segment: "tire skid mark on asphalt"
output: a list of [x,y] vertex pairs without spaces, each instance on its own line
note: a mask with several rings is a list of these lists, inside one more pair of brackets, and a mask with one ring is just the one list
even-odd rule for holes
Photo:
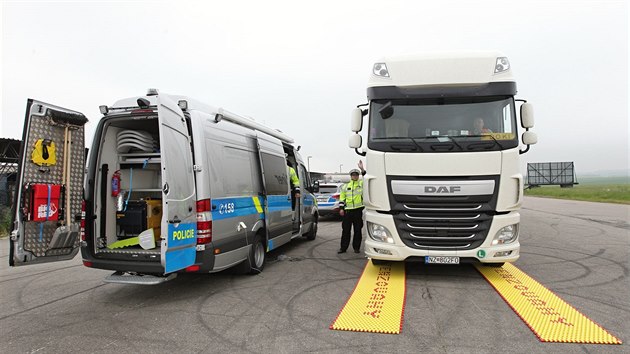
[[[303,333],[317,340],[321,343],[331,344],[332,348],[321,347],[317,350],[324,351],[334,349],[352,349],[357,347],[355,346],[351,346],[343,347],[339,346],[339,342],[335,340],[329,340],[330,335],[327,335],[328,331],[324,332],[322,330],[322,335],[313,335],[313,329],[302,325],[303,321],[297,318],[296,313],[304,313],[294,307],[297,300],[311,291],[317,288],[339,282],[352,280],[357,281],[361,274],[355,274],[354,276],[350,277],[321,282],[308,287],[291,296],[287,304],[287,310],[289,317],[290,323],[303,330]],[[332,308],[333,310],[329,316],[323,316],[317,319],[324,323],[323,328],[329,328],[326,323],[330,322],[330,316],[334,317],[338,311],[336,308]],[[340,302],[339,308],[343,307],[344,302]],[[310,317],[315,317],[310,314],[304,314]],[[347,295],[350,296],[351,292]]]
[[[224,287],[205,296],[199,303],[196,310],[196,318],[197,322],[209,332],[218,338],[228,343],[244,352],[251,353],[256,353],[248,349],[245,342],[241,340],[237,341],[233,340],[226,335],[225,331],[221,332],[215,330],[211,325],[207,323],[202,315],[213,316],[217,314],[204,312],[205,304],[213,297],[218,294],[226,292],[233,288],[235,277],[228,278],[228,284]],[[222,326],[218,328],[229,328],[229,326]],[[230,317],[226,315],[221,315],[224,317]],[[210,308],[217,309],[214,306]],[[213,349],[207,347],[205,349]],[[229,309],[225,309],[227,312]]]
[[[23,274],[20,275],[13,278],[9,278],[0,280],[0,284],[10,281],[15,280],[20,280],[29,277],[37,276],[39,275],[46,274],[58,271],[76,267],[83,267],[83,265],[81,264],[76,264],[78,265],[74,265],[55,269],[51,270],[43,271],[37,273]],[[1,279],[4,276],[0,276]]]
[[[548,249],[560,250],[566,252],[570,252],[587,256],[580,260],[585,260],[591,258],[595,258],[604,260],[616,265],[623,270],[623,276],[618,277],[612,280],[617,281],[626,278],[630,275],[630,270],[624,263],[610,258],[599,256],[601,250],[604,250],[604,254],[606,249],[601,249],[595,254],[583,252],[575,250],[570,251],[565,248],[544,247],[545,251]],[[551,257],[558,258],[555,254],[553,256],[548,254],[528,252],[520,252],[522,253],[529,254],[542,255]],[[540,246],[539,246],[530,246],[532,247],[544,248]]]
[[[43,307],[48,306],[48,305],[62,301],[74,296],[79,295],[106,285],[108,284],[100,284],[90,288],[68,295],[64,296],[60,298],[43,303],[23,310],[0,317],[0,321],[4,320],[11,317],[19,315]],[[20,296],[22,292],[22,288],[20,294]]]
[[611,227],[616,228],[627,230],[630,230],[630,223],[625,222],[620,220],[613,222],[609,221],[577,216],[573,215],[567,215],[559,213],[556,213],[523,207],[522,210],[527,210],[535,212],[543,213],[543,214],[560,216],[568,218],[572,218],[577,219],[584,221],[590,222],[594,222]]
[[[573,297],[579,298],[591,302],[595,302],[616,309],[621,310],[625,312],[630,313],[630,309],[628,305],[629,304],[614,304],[600,300],[598,300],[580,295],[575,293],[571,293],[564,291],[555,291],[554,289],[554,293],[560,294],[566,297],[570,296]],[[582,286],[580,286],[580,288],[585,288]]]

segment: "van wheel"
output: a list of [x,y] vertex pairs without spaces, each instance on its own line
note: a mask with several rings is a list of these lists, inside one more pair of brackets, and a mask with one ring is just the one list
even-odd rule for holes
[[498,268],[502,267],[505,263],[503,262],[499,263],[482,263],[484,266],[489,267]]
[[317,237],[316,236],[318,229],[318,215],[315,215],[314,219],[312,223],[311,229],[305,236],[307,240],[313,240]]
[[265,264],[266,256],[265,246],[261,237],[260,234],[256,234],[248,255],[247,259],[239,265],[239,269],[241,273],[253,275],[261,273],[263,269]]

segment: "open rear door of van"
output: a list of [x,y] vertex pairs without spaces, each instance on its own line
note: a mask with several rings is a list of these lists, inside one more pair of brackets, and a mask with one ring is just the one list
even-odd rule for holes
[[[184,115],[178,105],[166,96],[158,96],[158,117],[160,125],[159,129],[162,169],[163,215],[162,223],[163,237],[161,247],[161,261],[166,273],[174,272],[195,264],[197,231],[196,226],[196,192],[191,140]],[[163,230],[167,230],[165,236]]]
[[13,229],[10,238],[10,249],[9,264],[13,266],[73,259],[80,249],[80,219],[82,210],[85,157],[84,128],[87,118],[81,113],[34,100],[28,99],[27,104],[13,208]]

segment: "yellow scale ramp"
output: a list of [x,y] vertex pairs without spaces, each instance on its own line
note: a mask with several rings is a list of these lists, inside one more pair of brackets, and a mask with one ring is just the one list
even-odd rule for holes
[[621,344],[622,342],[568,304],[546,288],[513,265],[506,263],[502,268],[494,268],[481,265],[476,265],[477,269],[530,328],[542,342],[547,342],[607,344]]
[[330,329],[351,331],[399,334],[402,327],[405,298],[405,273],[404,262],[395,262],[377,266],[368,261],[363,273],[352,294],[334,322],[330,325]]

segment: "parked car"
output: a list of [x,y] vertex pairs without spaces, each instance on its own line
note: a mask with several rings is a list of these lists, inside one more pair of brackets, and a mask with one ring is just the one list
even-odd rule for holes
[[339,200],[341,189],[343,183],[337,182],[331,182],[327,183],[320,183],[319,188],[319,192],[315,194],[317,199],[319,215],[321,216],[338,215],[339,211]]

